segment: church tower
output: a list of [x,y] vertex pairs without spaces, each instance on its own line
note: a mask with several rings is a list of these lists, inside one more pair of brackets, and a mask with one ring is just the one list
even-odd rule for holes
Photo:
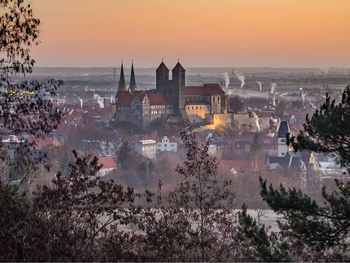
[[131,71],[130,80],[129,88],[131,92],[134,92],[137,87],[136,84],[136,82],[133,63],[132,61]]
[[127,91],[127,88],[125,82],[125,78],[124,73],[123,64],[122,62],[121,67],[120,76],[118,86],[118,91]]
[[158,68],[156,70],[156,88],[157,92],[164,94],[163,92],[167,87],[169,83],[169,70],[166,66],[163,61],[162,61]]
[[172,71],[172,76],[171,95],[171,99],[175,112],[179,110],[179,103],[180,105],[179,99],[181,92],[181,91],[185,86],[185,70],[179,61],[175,66]]
[[283,157],[289,152],[289,148],[287,144],[286,143],[286,138],[288,133],[289,135],[290,131],[289,126],[287,121],[281,121],[279,126],[277,134],[278,142],[278,149],[277,147],[278,153],[278,157]]
[[181,62],[178,62],[173,69],[172,72],[173,85],[177,87],[178,88],[184,87],[185,85],[185,70],[180,63]]

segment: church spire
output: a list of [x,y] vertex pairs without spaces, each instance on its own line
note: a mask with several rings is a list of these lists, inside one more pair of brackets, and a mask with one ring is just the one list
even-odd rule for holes
[[123,91],[127,90],[126,87],[124,74],[123,63],[123,61],[121,65],[120,77],[118,85],[118,91]]
[[135,75],[134,69],[133,62],[132,63],[131,69],[130,82],[129,87],[131,92],[135,91],[136,87],[137,89]]

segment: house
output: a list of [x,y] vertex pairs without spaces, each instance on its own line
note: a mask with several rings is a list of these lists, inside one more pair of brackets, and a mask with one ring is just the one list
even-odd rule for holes
[[157,145],[156,141],[151,139],[146,139],[148,140],[135,140],[133,144],[136,152],[145,157],[151,159],[155,159],[156,157],[157,149]]
[[99,157],[98,159],[98,163],[102,165],[101,169],[99,170],[97,175],[100,176],[104,176],[113,171],[116,171],[117,169],[117,164],[116,159],[112,156],[106,156],[102,157]]
[[156,148],[158,152],[177,152],[177,143],[175,142],[171,142],[167,136],[164,136],[161,141],[162,142],[157,143],[157,148]]
[[249,171],[254,171],[252,163],[250,160],[220,160],[220,161],[219,165],[226,170],[227,170],[232,173],[232,174],[237,176],[238,175],[243,174]]
[[349,173],[347,169],[346,168],[341,166],[338,162],[338,157],[335,155],[331,154],[325,155],[327,154],[317,154],[316,157],[316,161],[317,165],[316,166],[316,170],[320,172],[322,176],[322,179],[330,178],[337,179],[342,179],[346,177],[349,177]]

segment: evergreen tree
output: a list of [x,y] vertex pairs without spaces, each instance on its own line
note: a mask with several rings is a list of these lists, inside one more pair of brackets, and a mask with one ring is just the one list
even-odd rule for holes
[[126,170],[129,169],[132,161],[132,151],[128,142],[126,141],[124,142],[123,142],[118,152],[118,161],[120,166],[122,170]]
[[[319,204],[308,196],[295,188],[287,189],[282,185],[277,189],[267,184],[266,180],[260,178],[261,196],[274,211],[284,219],[279,222],[282,237],[288,241],[291,253],[295,260],[317,261],[322,260],[338,261],[349,260],[350,216],[350,182],[335,181],[337,190],[329,194],[324,186],[322,190],[324,204]],[[288,141],[296,151],[307,150],[328,154],[332,153],[337,155],[341,164],[349,169],[350,165],[350,89],[348,85],[343,92],[341,100],[338,104],[327,95],[326,101],[311,117],[307,116],[304,126],[304,131],[300,131],[296,137],[289,137]],[[245,235],[247,239],[253,241],[258,239],[259,231],[250,235]],[[249,216],[239,222],[245,227],[249,226],[251,220]],[[264,247],[269,244],[264,240]],[[260,246],[255,245],[256,252]],[[263,250],[258,256],[263,256]]]

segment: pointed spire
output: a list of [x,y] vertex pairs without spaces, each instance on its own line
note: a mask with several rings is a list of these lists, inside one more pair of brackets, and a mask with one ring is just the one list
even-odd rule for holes
[[126,87],[124,73],[123,65],[123,61],[122,60],[120,75],[118,86],[118,91],[123,91],[127,90]]
[[134,69],[133,62],[132,60],[131,72],[130,79],[130,83],[129,85],[130,91],[134,92],[137,87],[136,84],[135,74]]

